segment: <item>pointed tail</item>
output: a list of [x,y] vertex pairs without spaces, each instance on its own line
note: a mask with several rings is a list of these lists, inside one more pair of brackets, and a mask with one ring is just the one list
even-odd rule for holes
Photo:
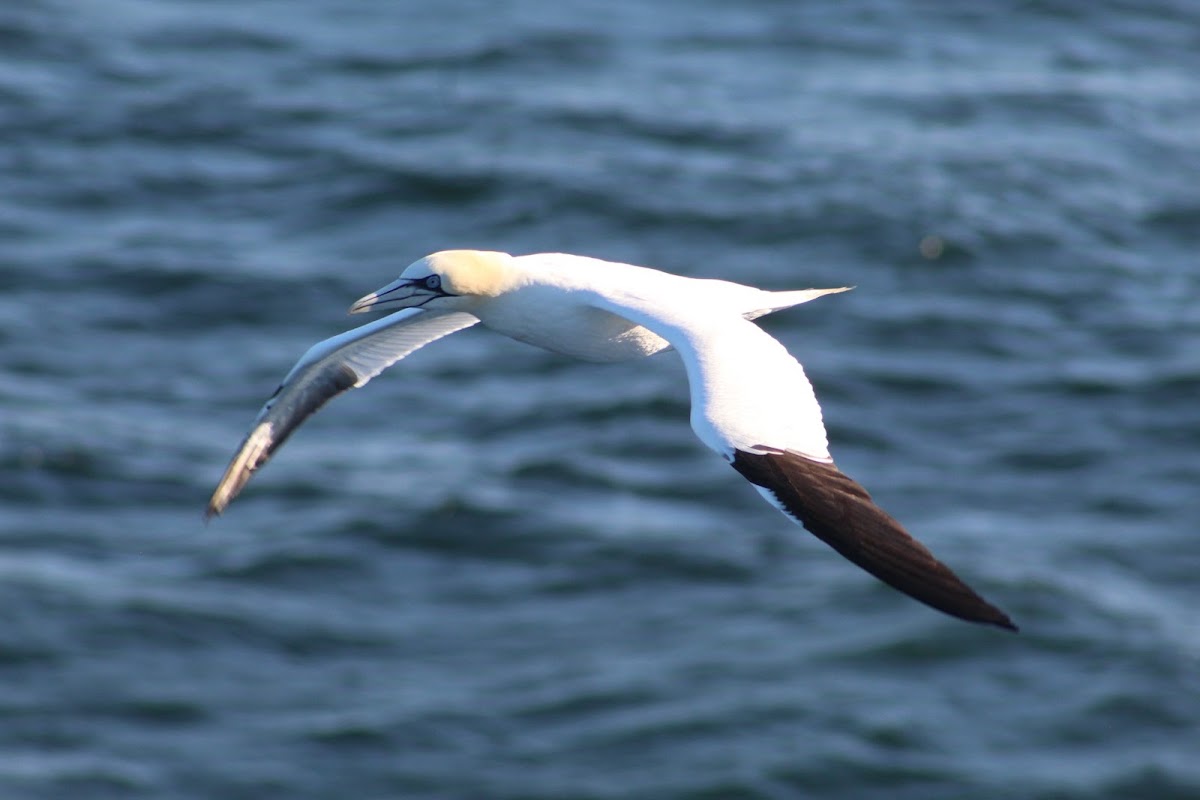
[[825,295],[849,291],[855,287],[837,287],[839,288],[811,289],[768,292],[767,297],[768,305],[762,308],[751,311],[744,315],[746,319],[752,320],[768,314],[804,303]]

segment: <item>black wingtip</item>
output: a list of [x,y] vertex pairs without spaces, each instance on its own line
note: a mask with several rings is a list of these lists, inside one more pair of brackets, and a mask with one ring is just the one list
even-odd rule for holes
[[868,570],[897,589],[938,610],[968,622],[991,626],[1014,633],[1020,633],[1020,627],[1002,610],[988,601],[976,592],[918,542],[910,537],[912,543],[921,549],[936,565],[933,574],[944,573],[950,580],[955,597],[948,604],[944,598],[922,596],[881,576],[872,569]]
[[999,619],[993,620],[986,623],[1013,633],[1020,633],[1020,628],[1007,615],[997,609],[999,615]]
[[960,584],[961,596],[948,604],[944,600],[920,595],[917,591],[898,585],[892,580],[881,575],[874,569],[863,567],[894,588],[935,609],[967,622],[995,627],[1013,633],[1020,633],[1020,628],[1005,612],[990,603],[963,582],[941,562],[936,562]]
[[1020,628],[1007,614],[972,591],[978,602],[973,607],[974,613],[970,615],[947,610],[943,608],[938,609],[969,622],[991,626],[1014,633],[1020,633]]
[[786,513],[844,557],[892,587],[937,610],[969,622],[994,626],[1014,633],[1020,630],[1008,615],[981,597],[871,499],[866,490],[830,463],[815,461],[797,453],[762,446],[753,448],[756,452],[735,451],[732,466],[752,483],[768,492]]

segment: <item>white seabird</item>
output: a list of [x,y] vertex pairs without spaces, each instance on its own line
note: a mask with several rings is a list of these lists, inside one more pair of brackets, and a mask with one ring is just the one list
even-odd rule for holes
[[410,264],[397,280],[351,305],[350,313],[399,308],[396,313],[316,344],[295,365],[260,412],[212,496],[205,516],[220,515],[258,469],[302,422],[333,397],[364,384],[408,354],[440,338],[478,323],[511,338],[581,359],[600,362],[627,360],[674,348],[684,361],[690,387],[692,428],[701,441],[728,461],[767,501],[851,561],[893,587],[938,610],[969,621],[1017,630],[1007,614],[984,600],[874,502],[864,488],[840,471],[830,457],[821,410],[802,367],[781,344],[749,320],[847,288],[766,291],[725,281],[683,277],[643,267],[566,254],[511,255],[497,252],[458,250],[435,253]]

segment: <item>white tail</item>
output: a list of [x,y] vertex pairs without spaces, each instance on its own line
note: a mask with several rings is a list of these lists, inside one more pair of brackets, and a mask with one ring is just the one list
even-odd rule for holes
[[844,292],[852,289],[855,287],[840,287],[836,288],[795,290],[787,291],[769,292],[770,306],[749,312],[744,315],[746,319],[752,320],[776,311],[792,307],[812,300],[825,295]]

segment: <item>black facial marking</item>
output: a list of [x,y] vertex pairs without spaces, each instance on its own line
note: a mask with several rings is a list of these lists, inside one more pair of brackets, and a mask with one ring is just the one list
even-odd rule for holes
[[421,308],[433,300],[447,295],[443,294],[437,294],[431,295],[420,302],[410,307],[413,308]]

